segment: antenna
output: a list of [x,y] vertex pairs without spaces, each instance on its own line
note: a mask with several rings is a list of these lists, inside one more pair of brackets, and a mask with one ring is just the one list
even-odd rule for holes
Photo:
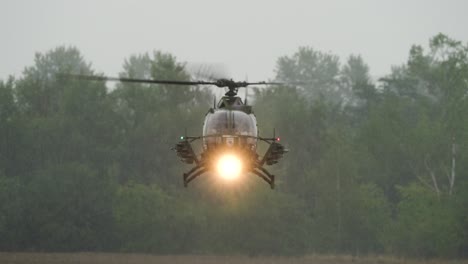
[[247,85],[245,93],[245,105],[248,105],[248,100],[247,102],[248,98],[248,89],[249,89]]
[[[245,100],[244,101],[246,106],[248,102],[247,103],[248,97],[248,86],[244,87],[246,88],[245,93]],[[246,75],[246,82],[248,82],[248,75]]]

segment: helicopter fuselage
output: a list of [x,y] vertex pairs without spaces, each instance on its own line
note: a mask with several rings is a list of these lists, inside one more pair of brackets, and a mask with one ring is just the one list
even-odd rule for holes
[[[191,181],[203,173],[216,170],[220,162],[225,156],[235,157],[242,166],[242,172],[246,173],[250,172],[262,178],[274,188],[274,175],[271,174],[262,166],[275,164],[287,151],[279,142],[279,138],[265,138],[259,137],[258,133],[257,122],[251,106],[245,105],[239,96],[225,96],[219,102],[217,106],[210,108],[205,117],[203,128],[203,135],[200,137],[183,137],[181,141],[176,145],[176,150],[179,157],[181,157],[182,161],[189,164],[196,163],[196,166],[183,175],[185,187]],[[264,156],[260,159],[257,153],[257,144],[259,140],[266,142],[270,145]],[[200,156],[196,155],[192,148],[190,143],[198,139],[203,139],[203,150]]]

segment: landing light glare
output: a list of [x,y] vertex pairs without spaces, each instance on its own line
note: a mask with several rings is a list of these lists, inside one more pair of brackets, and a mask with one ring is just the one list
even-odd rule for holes
[[216,166],[217,171],[219,175],[223,178],[227,180],[233,180],[239,177],[242,170],[242,163],[240,159],[236,156],[231,154],[228,154],[221,156]]

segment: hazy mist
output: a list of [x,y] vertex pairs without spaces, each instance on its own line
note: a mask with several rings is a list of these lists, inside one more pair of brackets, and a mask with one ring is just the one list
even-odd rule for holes
[[225,65],[229,75],[237,79],[262,80],[274,77],[274,66],[278,57],[291,54],[300,46],[309,46],[322,51],[329,51],[339,55],[343,60],[351,54],[360,54],[369,65],[374,78],[388,73],[392,65],[403,63],[412,44],[426,44],[429,37],[441,32],[457,40],[467,41],[468,1],[405,1],[401,0],[383,1],[272,1],[260,0],[216,1],[212,0],[192,1],[128,1],[124,0],[106,1],[61,1],[55,0],[33,1],[15,1],[3,0],[1,5],[0,28],[2,35],[0,50],[0,80],[11,74],[19,76],[25,66],[32,63],[35,52],[43,52],[59,45],[72,45],[80,49],[87,60],[93,62],[94,68],[107,74],[114,75],[121,71],[124,59],[132,54],[158,50],[175,54],[179,60],[194,63],[212,63]]

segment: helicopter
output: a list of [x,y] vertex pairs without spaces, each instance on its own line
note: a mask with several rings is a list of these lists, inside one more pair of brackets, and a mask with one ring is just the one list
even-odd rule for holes
[[[230,79],[218,79],[214,81],[186,81],[124,78],[88,75],[72,75],[71,77],[82,80],[97,81],[111,81],[127,83],[163,84],[172,85],[211,85],[221,88],[227,88],[225,95],[209,109],[204,118],[202,136],[181,136],[179,141],[173,149],[182,162],[195,166],[183,175],[183,183],[185,187],[196,178],[206,173],[215,172],[227,179],[233,179],[244,173],[251,173],[259,177],[269,184],[271,189],[275,189],[275,176],[268,171],[264,166],[276,164],[288,151],[280,142],[280,138],[275,136],[275,131],[272,137],[266,138],[259,136],[256,118],[252,108],[237,95],[239,88],[245,88],[252,85],[285,85],[285,83],[275,82],[237,82]],[[265,142],[269,145],[263,156],[258,155],[257,146],[259,141]],[[198,140],[202,140],[202,153],[196,154],[191,144]]]

